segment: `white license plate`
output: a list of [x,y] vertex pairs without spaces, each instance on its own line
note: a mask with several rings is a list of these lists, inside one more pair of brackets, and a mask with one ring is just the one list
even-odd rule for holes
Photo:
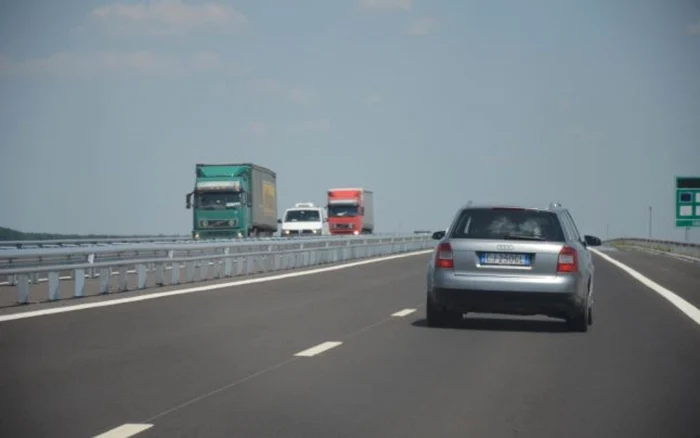
[[480,263],[483,265],[493,265],[516,266],[530,266],[530,256],[526,254],[500,253],[482,253],[480,257]]

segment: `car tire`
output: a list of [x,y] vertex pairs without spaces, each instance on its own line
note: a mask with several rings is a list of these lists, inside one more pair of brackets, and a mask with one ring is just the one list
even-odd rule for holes
[[449,327],[458,323],[461,319],[461,314],[438,308],[428,294],[426,301],[426,315],[427,325],[430,327]]
[[592,315],[590,311],[590,308],[587,304],[582,308],[577,309],[575,315],[566,321],[571,329],[572,330],[578,332],[588,332],[589,321],[592,321]]

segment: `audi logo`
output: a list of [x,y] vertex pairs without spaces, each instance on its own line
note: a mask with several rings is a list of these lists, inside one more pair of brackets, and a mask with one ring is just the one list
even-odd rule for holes
[[498,250],[510,250],[514,249],[514,247],[513,245],[505,244],[498,244],[497,247]]

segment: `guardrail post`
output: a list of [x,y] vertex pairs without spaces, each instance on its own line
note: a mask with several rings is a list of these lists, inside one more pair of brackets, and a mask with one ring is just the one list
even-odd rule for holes
[[217,279],[221,278],[222,259],[216,259],[214,260],[213,273],[213,279]]
[[52,301],[59,299],[59,287],[60,279],[59,272],[55,271],[56,272],[48,272],[48,299]]
[[83,297],[85,289],[85,270],[80,268],[74,270],[74,285],[75,283],[74,297]]
[[185,280],[188,284],[189,283],[193,282],[194,278],[195,270],[195,266],[194,262],[186,262],[185,267],[186,265],[186,276]]
[[17,288],[17,299],[18,303],[22,304],[26,304],[28,302],[29,292],[29,274],[20,274],[16,276]]
[[164,286],[165,284],[165,277],[164,273],[165,269],[165,264],[163,263],[157,263],[155,269],[155,284],[158,286]]
[[142,264],[138,264],[140,265],[137,265],[137,288],[139,289],[143,289],[146,287],[148,275],[148,272],[146,268],[146,265]]
[[99,294],[109,294],[109,286],[111,281],[112,273],[111,268],[108,267],[100,269],[99,286]]
[[224,260],[224,276],[227,277],[231,277],[232,275],[232,266],[233,258],[231,257],[226,257]]
[[[89,277],[92,279],[96,278],[96,274],[95,270],[93,267],[89,268],[88,273]],[[87,262],[92,265],[95,261],[95,254],[93,253],[94,254],[89,254],[87,257]]]
[[124,292],[128,290],[128,270],[127,266],[122,266],[119,268],[119,272],[118,291],[120,292]]
[[201,262],[200,267],[200,275],[198,280],[206,280],[207,278],[208,271],[209,265],[210,262],[207,260],[205,260]]
[[172,263],[171,270],[172,268],[172,285],[176,285],[180,283],[180,263],[178,262],[176,263]]

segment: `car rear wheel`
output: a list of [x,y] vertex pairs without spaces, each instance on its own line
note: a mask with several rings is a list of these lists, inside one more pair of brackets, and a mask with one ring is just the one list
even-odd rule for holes
[[428,294],[426,301],[426,316],[428,327],[448,327],[457,324],[462,318],[462,314],[438,308]]
[[573,331],[582,332],[587,332],[590,323],[592,323],[592,313],[590,312],[590,308],[587,303],[583,308],[577,309],[577,310],[574,316],[570,318],[567,322],[570,327]]

